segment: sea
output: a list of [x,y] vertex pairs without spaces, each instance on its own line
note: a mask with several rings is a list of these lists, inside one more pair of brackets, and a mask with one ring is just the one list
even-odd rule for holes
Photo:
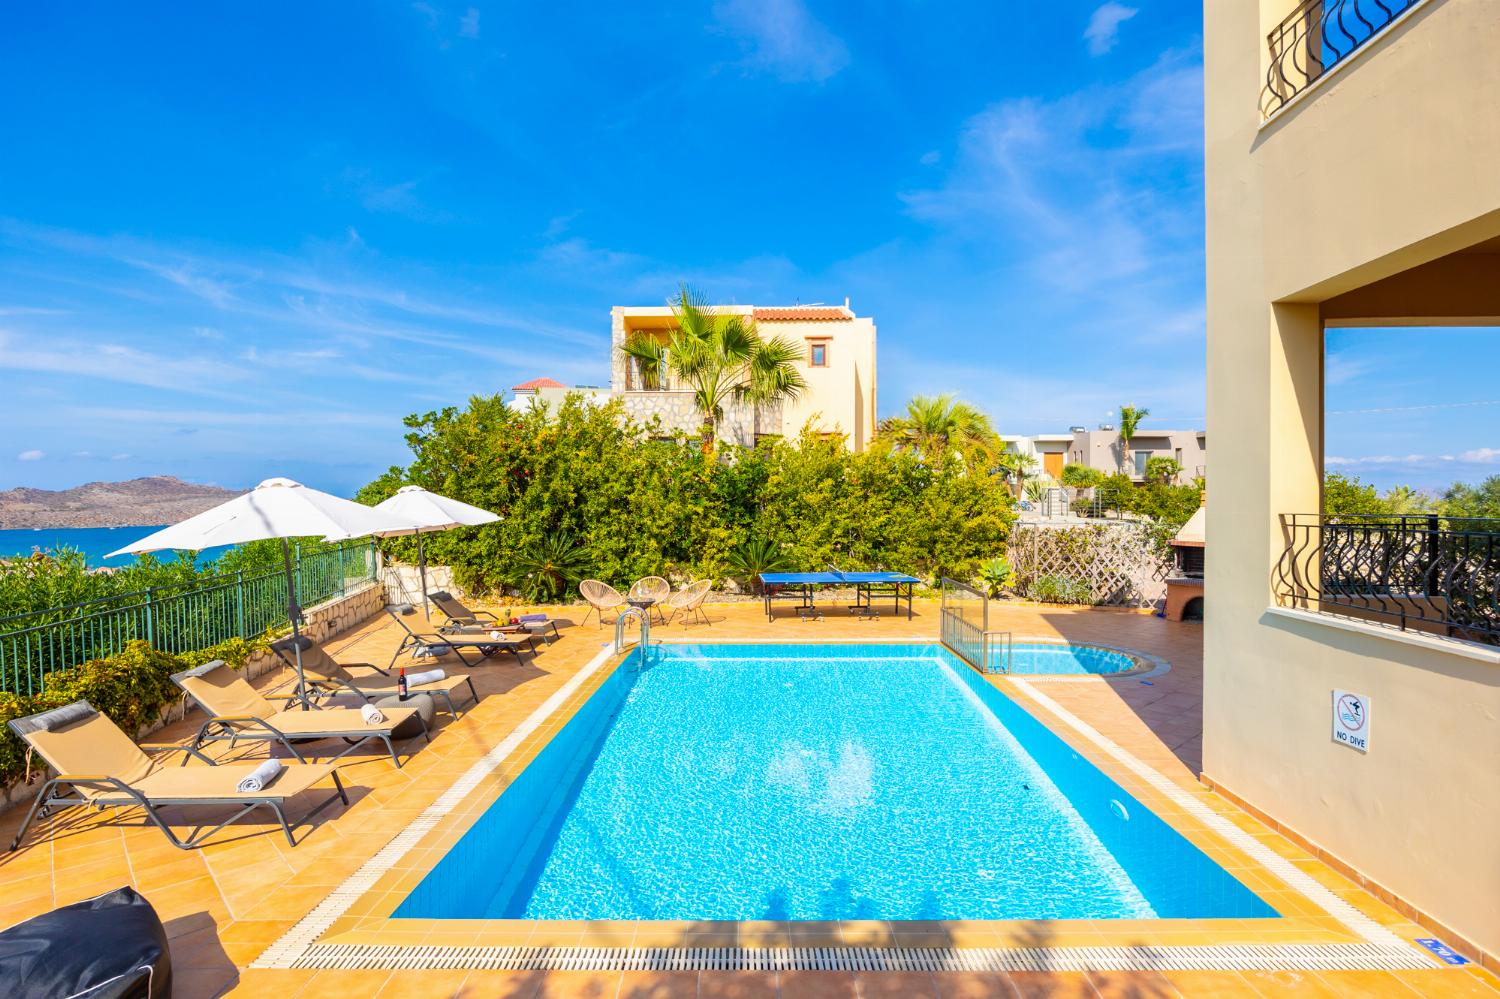
[[[82,551],[89,567],[122,566],[134,563],[137,558],[131,554],[105,559],[108,553],[160,529],[161,525],[105,528],[0,529],[0,559],[31,556],[35,552],[73,548]],[[230,549],[226,546],[204,550],[197,559],[200,566]],[[176,560],[174,552],[159,552],[155,556],[162,561]]]

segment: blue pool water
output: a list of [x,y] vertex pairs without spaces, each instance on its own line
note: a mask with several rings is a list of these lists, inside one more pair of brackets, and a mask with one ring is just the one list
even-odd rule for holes
[[634,656],[618,669],[397,909],[396,918],[663,919],[874,919],[1262,917],[1275,911],[978,675],[936,645],[731,645],[661,646],[646,669],[635,670]]
[[1136,665],[1128,655],[1100,647],[1050,643],[1017,643],[1012,646],[1008,672],[1020,675],[1043,674],[1087,674],[1106,675],[1130,670]]

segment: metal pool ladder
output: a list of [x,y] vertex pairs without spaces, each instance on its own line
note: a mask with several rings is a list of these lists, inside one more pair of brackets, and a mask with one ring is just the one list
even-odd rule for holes
[[[1009,674],[1013,664],[1013,634],[1009,631],[985,631],[983,635],[982,660],[984,672]],[[991,666],[993,652],[999,652],[1001,657],[998,669]]]
[[624,632],[625,624],[628,619],[633,617],[638,619],[640,623],[638,643],[641,653],[638,668],[647,664],[651,648],[649,615],[645,610],[635,607],[629,607],[617,615],[615,626],[614,650],[617,654],[625,649]]

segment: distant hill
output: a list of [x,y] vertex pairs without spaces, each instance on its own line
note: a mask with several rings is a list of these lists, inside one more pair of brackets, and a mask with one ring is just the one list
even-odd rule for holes
[[186,482],[171,476],[153,476],[118,482],[93,482],[69,489],[56,491],[22,487],[0,492],[0,529],[84,528],[170,524],[201,512],[237,495],[239,491]]

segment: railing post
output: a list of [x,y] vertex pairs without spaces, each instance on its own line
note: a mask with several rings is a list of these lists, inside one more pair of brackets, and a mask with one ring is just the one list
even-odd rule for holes
[[237,634],[242,638],[246,637],[246,631],[244,601],[244,575],[242,569],[236,571],[236,608]]
[[339,562],[339,577],[340,583],[339,592],[342,596],[347,590],[347,581],[345,571],[345,544],[341,542],[338,548]]
[[155,648],[153,603],[152,588],[148,588],[145,592],[145,614],[146,640],[149,645]]

